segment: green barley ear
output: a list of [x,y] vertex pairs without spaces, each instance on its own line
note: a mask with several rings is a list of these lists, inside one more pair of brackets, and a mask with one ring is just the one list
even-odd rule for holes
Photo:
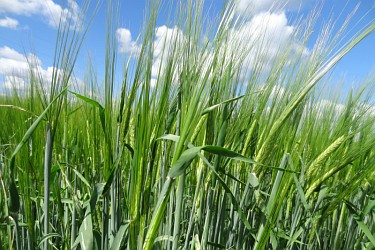
[[312,178],[312,175],[316,174],[322,166],[323,165],[325,160],[336,150],[349,138],[345,136],[342,136],[338,138],[317,157],[310,165],[305,174],[306,179],[309,180]]
[[[120,72],[117,30],[120,1],[107,1],[107,32],[97,38],[106,40],[102,69],[96,73],[90,57],[81,89],[74,86],[73,69],[87,29],[84,23],[60,23],[57,37],[52,84],[47,86],[42,83],[41,72],[30,69],[30,87],[27,91],[13,88],[0,95],[0,118],[0,144],[0,248],[9,249],[160,249],[174,250],[179,249],[369,249],[374,245],[375,137],[374,89],[375,79],[372,73],[364,82],[354,82],[351,91],[346,91],[346,81],[329,75],[334,66],[351,50],[375,29],[373,20],[351,39],[352,30],[347,29],[349,19],[335,30],[335,19],[323,25],[314,41],[321,6],[317,6],[307,17],[295,18],[293,23],[288,23],[290,15],[275,11],[247,17],[238,15],[245,1],[225,1],[220,14],[213,16],[218,1],[190,0],[186,1],[150,1],[143,29],[134,42],[135,52],[124,54],[124,72]],[[254,27],[258,24],[268,26],[271,16],[283,19],[290,35],[286,46],[276,47],[268,39],[268,32]],[[89,12],[88,1],[83,1],[82,12]],[[166,8],[169,15],[167,25],[163,23]]]
[[278,133],[288,117],[292,115],[293,112],[311,90],[328,72],[330,70],[350,51],[357,45],[365,38],[375,30],[375,22],[365,29],[353,39],[340,51],[329,61],[324,64],[316,73],[309,78],[302,90],[297,93],[289,103],[279,117],[272,126],[268,135],[265,139],[257,155],[257,161],[263,162],[270,152],[271,145],[275,139],[276,134]]

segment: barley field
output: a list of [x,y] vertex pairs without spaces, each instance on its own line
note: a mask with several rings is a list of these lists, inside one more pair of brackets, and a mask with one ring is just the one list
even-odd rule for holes
[[[342,24],[331,20],[319,31],[313,27],[319,17],[318,7],[308,16],[297,20],[290,40],[268,60],[269,46],[262,38],[262,33],[245,35],[240,28],[246,28],[245,21],[234,14],[235,4],[228,1],[216,20],[208,20],[201,0],[189,0],[171,13],[171,23],[182,31],[172,33],[161,48],[154,44],[156,22],[160,5],[151,0],[142,32],[138,39],[139,49],[118,65],[116,32],[119,15],[116,11],[116,1],[109,2],[106,35],[104,82],[98,81],[96,69],[88,62],[81,88],[75,84],[74,68],[77,58],[85,55],[79,52],[92,18],[88,1],[81,4],[86,16],[73,30],[68,23],[62,21],[56,35],[55,66],[50,85],[45,85],[30,61],[27,90],[21,91],[16,89],[4,91],[0,97],[0,249],[209,249],[375,249],[375,76],[371,74],[348,90],[337,91],[342,87],[330,75],[336,64],[375,29],[375,21],[361,27],[352,25],[355,14]],[[319,32],[310,51],[301,49]],[[161,60],[155,64],[154,56],[156,48]],[[356,29],[354,36],[348,36],[348,29]],[[340,27],[336,33],[330,32],[335,24]]]

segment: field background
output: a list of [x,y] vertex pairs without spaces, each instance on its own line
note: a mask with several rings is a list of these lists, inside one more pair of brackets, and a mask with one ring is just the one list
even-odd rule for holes
[[28,71],[22,75],[27,88],[19,89],[19,74],[9,80],[15,87],[3,89],[0,97],[0,249],[305,249],[373,249],[375,245],[375,117],[374,98],[375,76],[370,73],[347,90],[331,73],[335,65],[352,49],[375,30],[374,20],[362,26],[352,25],[358,17],[350,14],[344,22],[327,21],[308,51],[305,45],[311,42],[320,9],[318,5],[309,15],[297,18],[287,39],[274,51],[272,41],[264,39],[266,32],[280,32],[278,26],[265,29],[266,15],[252,26],[255,32],[247,33],[249,22],[236,12],[236,2],[228,2],[215,20],[208,18],[204,8],[204,1],[192,0],[175,9],[171,16],[172,28],[162,36],[156,26],[160,5],[153,2],[149,5],[142,32],[135,44],[128,44],[128,57],[118,64],[119,15],[117,2],[108,3],[106,40],[103,81],[99,81],[95,68],[89,59],[81,82],[74,74],[75,63],[80,57],[81,46],[94,14],[88,2],[82,2],[81,9],[85,18],[72,21],[68,12],[61,20],[56,37],[56,46],[50,80],[46,82],[36,59],[28,56]]

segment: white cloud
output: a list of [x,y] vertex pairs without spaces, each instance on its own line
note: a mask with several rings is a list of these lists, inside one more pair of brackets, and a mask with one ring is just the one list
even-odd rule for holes
[[[182,31],[177,27],[169,28],[164,25],[156,28],[155,33],[154,47],[153,60],[152,72],[151,73],[152,78],[156,79],[165,69],[166,64],[164,63],[169,57],[170,53],[174,52],[178,53],[178,49],[181,44],[184,41],[185,37]],[[178,73],[175,69],[173,82],[178,82]],[[179,65],[176,65],[178,70]]]
[[15,15],[30,16],[36,15],[41,17],[46,20],[49,25],[56,28],[58,25],[61,17],[65,21],[68,19],[72,19],[73,23],[77,22],[82,18],[80,10],[77,4],[74,0],[67,0],[68,6],[64,8],[60,5],[56,3],[52,0],[0,0],[0,13],[10,13]]
[[236,15],[240,17],[244,22],[242,26],[233,28],[231,35],[230,47],[240,55],[246,53],[246,55],[242,69],[242,76],[244,80],[250,75],[252,70],[256,69],[258,71],[268,72],[279,56],[287,56],[286,64],[290,63],[296,55],[304,57],[310,55],[311,51],[300,42],[295,33],[298,28],[290,24],[286,13],[292,11],[298,11],[312,5],[317,0],[290,0],[286,1],[272,0],[235,0],[236,5]]
[[27,58],[23,55],[13,49],[10,48],[6,46],[0,48],[0,74],[7,76],[8,75],[17,75],[24,74],[28,71],[29,67],[27,62]]
[[314,104],[313,107],[317,113],[317,117],[315,118],[323,118],[324,113],[325,114],[327,115],[327,111],[329,115],[330,114],[332,119],[337,120],[342,114],[345,111],[346,107],[345,105],[329,100],[325,99],[323,99]]
[[17,28],[18,24],[18,20],[12,18],[6,17],[1,19],[0,20],[0,27],[10,28],[13,29]]
[[40,60],[35,54],[29,53],[28,55],[24,55],[13,49],[6,46],[2,46],[4,47],[0,47],[0,75],[4,76],[3,88],[27,89],[28,85],[27,85],[30,72],[31,69],[42,82],[45,87],[51,83],[52,75],[54,67],[43,68]]
[[288,25],[288,21],[285,12],[274,13],[268,12],[262,12],[257,14],[247,21],[240,27],[235,27],[230,31],[229,46],[236,58],[237,57],[245,56],[243,68],[244,77],[257,67],[261,66],[263,71],[268,71],[281,52],[282,54],[290,45],[296,51],[301,49],[297,42],[293,42],[293,34],[295,27]]
[[283,86],[279,85],[275,85],[274,87],[273,85],[270,96],[271,99],[276,98],[281,98],[286,93],[286,89]]
[[[258,13],[255,14],[245,21],[241,26],[234,27],[228,32],[229,38],[226,45],[230,53],[223,53],[223,56],[237,58],[243,57],[244,61],[242,70],[243,74],[242,77],[245,78],[250,75],[252,70],[261,65],[261,70],[265,72],[270,69],[273,63],[281,53],[287,52],[289,48],[292,54],[294,53],[306,55],[309,54],[309,50],[293,38],[296,27],[288,24],[288,20],[285,11],[273,12],[267,11],[259,12],[261,10],[269,9],[273,1],[265,1],[254,1],[253,3]],[[171,28],[164,25],[156,28],[155,33],[153,63],[151,75],[153,84],[157,78],[165,68],[165,63],[171,51],[177,52],[186,38],[182,30],[175,26]],[[139,47],[133,39],[131,32],[127,29],[122,28],[117,30],[117,37],[119,44],[119,51],[125,53],[134,52],[139,51]],[[203,67],[210,64],[210,51],[205,57],[207,64],[202,64]],[[178,82],[178,69],[181,65],[176,65],[174,80]],[[293,6],[290,4],[298,2],[298,0],[289,2],[288,6]],[[227,61],[226,57],[221,59],[223,62]],[[240,3],[245,4],[245,1],[241,0]]]
[[26,82],[24,78],[16,76],[5,76],[3,84],[3,87],[6,89],[14,89],[21,90],[27,88]]
[[294,11],[299,9],[315,1],[313,0],[291,0],[287,1],[263,0],[236,0],[237,7],[235,12],[243,17],[251,17],[261,12],[267,12],[271,11],[271,12]]
[[4,46],[0,48],[0,58],[5,58],[17,60],[23,60],[25,55],[21,54],[15,50],[10,48],[6,46]]
[[[234,58],[243,57],[245,52],[246,53],[244,66],[242,70],[246,77],[257,64],[262,64],[264,71],[270,68],[273,62],[277,58],[278,53],[282,52],[292,43],[295,51],[305,49],[292,39],[294,27],[289,24],[285,12],[271,13],[273,12],[263,12],[257,14],[247,21],[240,27],[232,28],[229,33],[228,48],[233,53]],[[157,78],[165,68],[165,62],[172,51],[177,53],[186,38],[182,30],[175,26],[171,28],[164,25],[156,28],[155,33],[153,63],[151,75],[153,84]],[[139,46],[133,39],[130,30],[123,28],[116,30],[117,38],[119,45],[119,51],[123,53],[135,53],[139,52]],[[176,69],[174,75],[174,81],[178,81],[178,69],[180,65],[176,65]],[[210,64],[210,54],[206,55],[207,65]],[[227,59],[222,58],[223,62]]]
[[257,13],[262,12],[269,11],[270,9],[273,5],[275,1],[271,0],[237,0],[237,10],[236,8],[237,14],[244,16],[247,15],[252,16]]
[[375,118],[375,105],[371,105],[373,106],[370,106],[369,111],[368,111],[370,115],[374,116]]
[[[177,27],[169,28],[164,25],[156,28],[155,31],[155,35],[153,57],[153,63],[151,73],[151,85],[154,87],[156,84],[158,76],[165,70],[165,62],[172,51],[176,51],[183,40],[184,36],[183,32]],[[119,52],[124,53],[132,53],[136,55],[140,53],[140,46],[133,40],[132,36],[131,31],[125,28],[120,28],[116,30],[117,40],[119,44]],[[174,76],[174,81],[178,81],[178,74],[176,69]]]
[[169,28],[167,26],[163,25],[156,28],[155,32],[154,51],[154,55],[155,57],[159,57],[163,56],[163,51],[167,56],[175,46],[174,45],[179,43],[184,39],[184,35],[182,31],[177,27]]
[[[156,28],[155,31],[154,49],[153,56],[153,60],[152,73],[153,83],[155,83],[155,80],[159,74],[159,70],[164,70],[164,66],[163,61],[167,59],[170,52],[174,49],[174,45],[178,44],[184,37],[183,33],[178,27],[169,28],[164,25]],[[119,51],[122,53],[131,53],[138,54],[140,51],[140,46],[133,40],[132,36],[131,31],[125,28],[120,28],[116,30],[117,40],[119,44]]]
[[140,48],[137,45],[135,41],[133,41],[132,36],[130,30],[129,30],[125,28],[119,28],[116,30],[117,40],[119,44],[119,51],[122,53],[138,53]]
[[[245,20],[242,26],[233,28],[232,30],[230,43],[232,44],[234,51],[238,51],[241,53],[247,52],[243,69],[244,75],[244,79],[253,70],[256,68],[265,72],[269,70],[280,54],[289,51],[291,55],[296,54],[302,54],[303,57],[310,54],[309,50],[299,42],[295,40],[294,33],[297,28],[292,25],[288,24],[288,20],[286,12],[291,11],[295,11],[311,4],[315,0],[291,0],[287,1],[263,0],[236,0],[237,7],[236,14]],[[261,69],[258,68],[261,65]]]
[[[363,103],[361,104],[362,108],[362,112],[363,110],[367,115],[375,117],[375,105],[371,104]],[[360,107],[359,110],[361,110]]]
[[150,83],[151,87],[154,88],[157,84],[157,79],[155,78],[151,78]]

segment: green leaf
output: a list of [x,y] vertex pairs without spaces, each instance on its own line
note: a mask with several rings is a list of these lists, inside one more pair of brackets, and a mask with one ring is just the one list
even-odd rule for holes
[[193,147],[186,150],[182,153],[180,157],[173,165],[168,173],[168,177],[169,176],[173,179],[181,175],[185,172],[186,169],[197,155],[202,148],[203,147]]
[[170,140],[175,142],[179,142],[178,141],[180,137],[176,135],[170,134],[166,134],[161,136],[156,140]]
[[124,143],[124,145],[130,152],[132,159],[134,156],[134,149],[132,148],[130,144]]
[[9,211],[13,213],[18,213],[19,209],[20,209],[20,205],[19,194],[16,186],[12,178],[10,179],[9,188],[10,197],[9,204]]
[[[182,174],[190,164],[184,165],[185,161],[190,159],[191,161],[195,157],[197,152],[201,150],[218,155],[227,157],[236,160],[242,161],[248,163],[257,165],[285,172],[298,173],[298,172],[290,170],[272,166],[268,166],[256,161],[243,156],[240,154],[225,148],[219,146],[215,146],[207,145],[208,146],[195,147],[191,144],[189,144],[189,149],[184,152],[176,163],[172,167],[170,171],[172,175],[169,177],[175,178]],[[166,134],[158,138],[158,140],[171,140],[177,143],[180,137],[172,134]],[[188,163],[190,162],[185,162]]]
[[154,242],[164,241],[168,241],[173,242],[173,236],[165,235],[161,236],[158,236],[155,240]]
[[56,173],[61,170],[61,166],[58,164],[51,167],[51,175],[52,175]]
[[216,249],[225,249],[227,248],[223,245],[218,243],[211,242],[207,242],[208,245],[212,246]]
[[219,170],[217,171],[225,175],[234,180],[242,185],[244,185],[245,187],[246,183],[245,183],[228,172],[224,171],[226,170],[220,167],[216,170]]
[[110,190],[110,186],[111,186],[115,176],[117,170],[120,164],[121,157],[124,150],[124,147],[126,147],[126,145],[123,145],[114,163],[113,163],[111,172],[107,180],[103,190],[103,195],[105,196],[108,192]]
[[129,226],[129,224],[121,225],[114,239],[110,249],[113,250],[119,250],[121,246],[122,242],[124,238],[125,233],[127,230]]
[[42,237],[38,245],[38,248],[42,248],[44,242],[54,237],[58,237],[62,238],[63,237],[59,234],[55,233],[50,233]]
[[90,201],[91,211],[94,211],[95,208],[100,196],[102,193],[104,189],[104,185],[103,183],[99,183],[95,185],[93,192],[91,196]]
[[[297,191],[302,202],[306,211],[308,211],[309,214],[310,212],[310,208],[307,202],[305,194],[303,190],[303,188],[299,180],[298,179],[297,175],[294,173],[292,174],[295,185],[296,185]],[[289,154],[286,155],[289,164],[293,170],[295,169],[294,166],[293,162]]]
[[[208,152],[219,155],[231,158],[242,157],[241,155],[235,152],[224,148],[219,146],[204,146],[202,149]],[[250,160],[250,164],[251,163],[255,164],[257,162]],[[247,158],[243,157],[245,162],[246,160],[247,162]]]
[[361,218],[360,214],[358,213],[356,208],[355,205],[350,202],[346,200],[343,201],[346,203],[348,209],[351,213],[353,216],[353,217],[362,231],[366,236],[374,247],[375,247],[375,238],[371,231]]
[[298,173],[298,172],[277,167],[272,166],[268,166],[256,161],[249,158],[245,157],[240,154],[225,148],[217,146],[204,146],[200,148],[207,152],[209,152],[218,155],[227,157],[236,160],[265,167],[285,172]]
[[88,250],[93,249],[94,243],[94,239],[92,223],[91,206],[87,206],[85,214],[85,218],[84,218],[79,230],[78,235],[72,247],[74,250],[80,243],[81,249],[86,250]]
[[256,173],[249,173],[249,181],[251,186],[255,188],[259,186],[259,181],[255,174]]
[[204,115],[214,110],[224,104],[228,103],[233,102],[240,99],[244,97],[246,95],[242,95],[231,99],[229,99],[218,104],[212,105],[214,106],[207,107],[207,108],[203,110],[202,115]]
[[75,92],[68,90],[68,91],[80,99],[93,106],[100,109],[104,109],[100,103],[96,101],[85,96],[79,94]]
[[225,182],[220,176],[210,162],[200,153],[198,153],[198,155],[203,161],[212,171],[215,175],[216,175],[217,179],[224,189],[230,196],[232,204],[235,208],[240,218],[248,230],[252,229],[248,221],[247,220],[246,216],[240,206],[238,202],[233,194],[230,189]]
[[286,234],[282,229],[278,228],[277,227],[274,231],[274,233],[275,233],[277,237],[287,239],[287,240],[292,242],[295,243],[303,245],[307,245],[307,244],[296,239]]
[[363,214],[366,215],[372,210],[374,209],[375,205],[375,200],[370,200],[366,206],[363,211]]
[[86,180],[82,174],[78,172],[75,168],[72,168],[72,169],[74,172],[83,183],[90,189],[91,189],[91,187],[87,180]]
[[15,161],[15,156],[28,141],[31,136],[40,123],[44,118],[48,112],[51,107],[66,90],[68,88],[64,88],[59,94],[55,96],[55,97],[46,108],[32,124],[24,135],[21,141],[13,152],[10,161],[10,168],[12,179],[13,177],[13,173]]
[[105,130],[105,110],[102,105],[98,102],[85,96],[79,94],[75,92],[69,90],[69,92],[76,96],[76,97],[93,106],[99,109],[99,115],[101,123],[101,125],[104,132]]

